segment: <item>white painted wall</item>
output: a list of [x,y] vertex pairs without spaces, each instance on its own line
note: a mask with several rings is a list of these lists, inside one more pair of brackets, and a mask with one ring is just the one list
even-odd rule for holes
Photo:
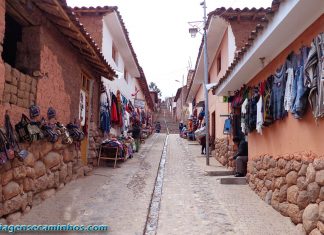
[[[114,42],[114,40],[106,22],[103,17],[103,40],[102,49],[104,57],[114,70],[116,70],[119,75],[119,78],[115,78],[115,80],[111,81],[107,79],[103,78],[102,79],[107,89],[116,94],[117,90],[120,90],[121,94],[127,99],[132,101],[134,105],[134,98],[130,95],[135,92],[136,78],[132,77],[126,67],[126,69],[128,72],[128,80],[124,79],[124,69],[125,65],[124,60],[121,55],[118,51],[120,50]],[[112,45],[114,44],[117,51],[117,65],[112,57]],[[141,87],[137,86],[138,90]]]
[[229,65],[233,62],[235,55],[236,48],[235,39],[231,25],[228,26],[228,32],[227,30],[228,34],[228,65]]

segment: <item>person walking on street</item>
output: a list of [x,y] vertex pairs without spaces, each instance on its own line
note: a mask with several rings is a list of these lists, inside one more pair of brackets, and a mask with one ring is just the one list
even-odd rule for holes
[[131,132],[132,134],[132,138],[134,139],[136,148],[136,152],[140,151],[139,150],[140,141],[140,137],[141,131],[139,121],[135,121],[131,130],[128,131],[128,133]]
[[201,147],[201,152],[202,156],[204,154],[206,154],[206,135],[202,136],[204,137],[201,137],[200,141]]
[[158,121],[155,126],[156,132],[156,133],[160,133],[161,127],[161,125],[159,121]]

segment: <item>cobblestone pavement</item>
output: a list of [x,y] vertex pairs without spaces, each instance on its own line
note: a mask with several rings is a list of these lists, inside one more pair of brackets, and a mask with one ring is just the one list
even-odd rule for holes
[[273,235],[288,234],[295,235],[299,233],[289,219],[282,216],[259,198],[247,185],[223,185],[219,183],[219,177],[206,176],[205,170],[223,169],[213,158],[210,159],[211,166],[205,166],[205,157],[200,155],[200,146],[186,140],[180,139],[178,135],[170,135],[169,139],[168,154],[166,165],[159,221],[157,235],[177,235],[184,234],[215,235],[222,234]]
[[[204,157],[200,155],[200,146],[192,142],[182,139],[177,135],[170,135],[168,142],[166,166],[164,173],[161,206],[157,231],[157,235],[203,235],[234,234],[263,235],[298,234],[290,220],[282,216],[264,202],[246,185],[221,185],[218,177],[206,176],[205,170],[219,170],[224,169],[217,161],[211,158],[211,166],[206,166]],[[95,170],[93,175],[70,183],[52,197],[35,207],[16,224],[106,224],[110,226],[109,235],[142,235],[144,228],[165,138],[165,134],[154,134],[142,147],[140,153],[136,154],[134,158],[120,164],[121,168],[101,167]],[[91,234],[108,234],[104,233],[88,233]],[[32,234],[49,234],[47,233],[36,233]],[[72,232],[68,234],[81,234]]]
[[[16,224],[80,224],[88,225],[91,224],[106,224],[110,226],[109,234],[114,235],[138,235],[143,234],[145,224],[149,205],[160,160],[164,142],[165,134],[155,134],[147,140],[141,148],[139,153],[135,154],[134,158],[120,164],[120,168],[113,169],[112,167],[100,167],[94,171],[94,175],[79,179],[70,183],[52,197],[35,207]],[[43,234],[37,232],[32,234]],[[81,234],[71,232],[70,234]],[[106,232],[97,234],[107,234]],[[97,233],[89,233],[94,235]]]

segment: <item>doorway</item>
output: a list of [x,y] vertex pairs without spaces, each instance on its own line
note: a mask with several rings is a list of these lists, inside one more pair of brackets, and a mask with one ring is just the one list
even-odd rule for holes
[[89,129],[91,110],[90,103],[91,105],[91,78],[85,74],[83,72],[81,76],[82,78],[82,87],[80,93],[80,107],[79,111],[80,115],[79,114],[80,119],[80,123],[82,130],[85,134],[85,138],[81,141],[81,159],[84,165],[88,164],[87,163],[87,159],[89,143],[88,132],[89,134],[90,129]]
[[215,110],[212,114],[212,126],[211,124],[212,131],[212,135],[211,135],[213,139],[215,139],[216,131],[216,117]]

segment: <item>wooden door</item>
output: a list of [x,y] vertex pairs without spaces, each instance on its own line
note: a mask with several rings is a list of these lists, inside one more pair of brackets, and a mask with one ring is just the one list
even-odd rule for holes
[[[90,93],[91,81],[89,77],[85,74],[82,74],[82,88],[80,92],[80,106],[82,102],[83,104],[81,105],[85,107],[83,107],[83,113],[79,116],[81,116],[80,121],[81,119],[81,127],[85,135],[85,137],[81,142],[81,159],[84,165],[88,164],[87,163],[87,159],[89,143],[88,132],[89,132],[90,116],[89,118],[90,110]],[[80,112],[81,114],[81,109]]]

